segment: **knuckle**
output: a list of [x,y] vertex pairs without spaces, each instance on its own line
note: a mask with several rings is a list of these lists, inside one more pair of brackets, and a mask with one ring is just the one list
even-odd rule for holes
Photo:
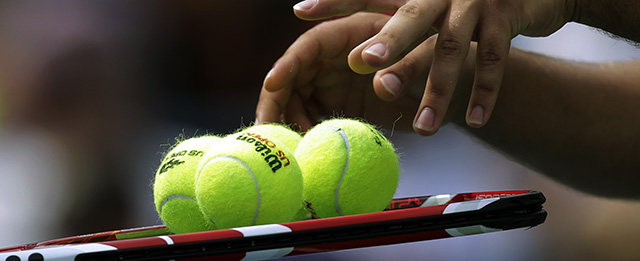
[[433,98],[443,98],[448,96],[448,92],[445,88],[437,87],[433,85],[426,89],[427,94]]
[[420,17],[422,13],[419,5],[415,3],[407,3],[399,8],[397,11],[397,14],[408,17],[412,18],[416,18]]
[[[331,32],[329,31],[335,30],[331,27],[333,27],[333,21],[324,21],[314,26],[314,27],[312,31],[316,31],[316,33]],[[309,32],[311,31],[306,31]]]
[[441,54],[447,56],[459,56],[462,54],[463,48],[462,42],[456,37],[454,36],[449,36],[442,39],[440,39],[436,45],[436,50]]
[[379,37],[386,39],[393,42],[398,39],[398,35],[391,31],[384,31],[379,33]]
[[504,60],[503,56],[492,50],[482,50],[478,55],[477,61],[478,65],[483,66],[495,66],[499,64]]
[[480,94],[484,96],[489,95],[496,95],[499,89],[498,87],[491,84],[485,83],[478,83],[474,86],[474,90],[473,91]]

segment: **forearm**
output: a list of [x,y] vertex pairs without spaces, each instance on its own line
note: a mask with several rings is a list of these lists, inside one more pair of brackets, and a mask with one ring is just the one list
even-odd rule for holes
[[514,50],[511,54],[493,117],[485,127],[477,129],[468,128],[461,116],[453,121],[474,135],[515,160],[570,186],[599,195],[615,197],[640,198],[637,186],[640,182],[640,96],[640,61],[604,64],[578,64]]
[[640,1],[634,0],[576,0],[576,6],[573,17],[573,21],[601,29],[611,33],[628,39],[636,42],[640,42]]

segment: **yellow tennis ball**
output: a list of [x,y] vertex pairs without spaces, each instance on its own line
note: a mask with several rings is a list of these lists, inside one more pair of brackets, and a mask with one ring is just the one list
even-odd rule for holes
[[314,217],[322,218],[327,217],[368,213],[382,211],[391,201],[398,185],[399,175],[398,159],[393,146],[376,128],[369,124],[351,119],[333,119],[324,121],[313,128],[306,133],[296,149],[295,154],[302,170],[304,183],[304,191],[303,198],[307,207]]
[[269,135],[246,130],[228,136],[222,139],[204,156],[197,173],[196,186],[196,198],[207,221],[212,222],[218,229],[263,224],[278,223],[290,221],[299,209],[302,198],[302,175],[298,164],[289,148],[281,141]]
[[199,208],[196,200],[195,189],[195,176],[200,160],[208,149],[221,139],[215,136],[203,136],[189,139],[183,141],[174,146],[166,155],[156,173],[155,180],[153,185],[154,203],[159,216],[172,233],[185,233],[210,230],[215,229],[215,226],[206,221]]
[[[294,152],[302,138],[302,136],[297,132],[291,129],[289,126],[277,123],[267,123],[263,124],[251,126],[241,130],[240,132],[244,132],[251,133],[258,135],[268,135],[284,143],[288,147],[291,152]],[[310,214],[304,206],[303,202],[301,201],[298,208],[298,212],[294,216],[291,221],[296,221],[305,220],[310,218]]]

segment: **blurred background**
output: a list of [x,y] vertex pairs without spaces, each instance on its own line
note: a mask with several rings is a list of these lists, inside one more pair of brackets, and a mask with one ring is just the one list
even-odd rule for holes
[[[252,123],[261,83],[272,64],[298,35],[314,24],[295,19],[291,8],[297,1],[85,1],[65,0],[53,1],[0,1],[0,178],[0,248],[61,237],[117,229],[161,224],[153,205],[151,183],[162,154],[180,136],[189,137],[206,133],[227,133]],[[544,224],[529,230],[518,230],[465,237],[318,254],[286,259],[347,260],[357,259],[378,260],[639,260],[640,254],[637,243],[640,238],[640,203],[599,198],[575,191],[527,169],[487,148],[450,124],[434,136],[426,138],[410,133],[394,133],[391,138],[401,155],[402,176],[396,197],[493,190],[533,189],[542,191],[547,197],[548,218]],[[640,58],[640,51],[633,46],[583,26],[569,24],[551,37],[537,39],[518,37],[512,43],[515,47],[580,61],[604,61]]]

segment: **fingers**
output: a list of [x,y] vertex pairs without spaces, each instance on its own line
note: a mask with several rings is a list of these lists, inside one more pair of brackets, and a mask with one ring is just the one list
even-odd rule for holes
[[312,127],[316,123],[315,120],[317,113],[313,108],[308,108],[304,103],[298,93],[294,91],[290,93],[283,90],[275,92],[270,92],[263,89],[260,94],[260,98],[257,107],[255,125],[268,122],[288,122],[295,123],[294,128],[300,131],[305,131]]
[[[283,56],[277,61],[266,77],[263,84],[264,88],[269,91],[275,91],[295,85],[300,86],[306,85],[315,75],[313,68],[316,64],[322,61],[328,61],[335,58],[338,63],[328,64],[326,65],[337,66],[346,63],[340,57],[344,57],[351,48],[380,30],[390,17],[379,14],[365,14],[363,13],[340,19],[322,23],[301,35],[287,50]],[[296,82],[292,82],[295,78]]]
[[432,135],[438,130],[446,113],[454,91],[469,49],[469,45],[479,19],[478,8],[474,6],[469,6],[477,3],[473,1],[457,1],[450,8],[444,19],[439,33],[434,51],[434,57],[423,98],[418,112],[414,121],[414,130],[421,135]]
[[289,102],[291,92],[286,90],[280,90],[275,92],[267,91],[264,87],[261,91],[258,104],[256,110],[256,118],[254,124],[258,125],[257,124],[269,122],[280,122],[280,118],[285,109],[286,106]]
[[479,41],[477,47],[475,77],[470,99],[466,115],[466,121],[469,126],[477,128],[485,125],[489,119],[497,99],[499,90],[503,77],[504,70],[510,46],[510,30],[506,25],[508,23],[495,23],[496,16],[485,16],[482,24],[492,26],[484,26],[480,28],[478,33]]
[[332,17],[352,14],[360,11],[377,12],[391,12],[396,10],[405,3],[408,1],[406,0],[305,0],[298,3],[293,7],[295,15],[300,18],[306,20],[318,20]]
[[400,7],[390,20],[384,26],[379,33],[352,50],[348,57],[349,65],[353,71],[362,74],[372,73],[395,62],[408,49],[414,45],[417,40],[421,41],[425,39],[428,32],[431,27],[442,14],[447,11],[448,7],[447,1],[443,0],[435,0],[429,1],[413,0]]
[[[500,6],[493,1],[412,0],[309,0],[300,3],[294,7],[296,15],[304,19],[318,19],[361,11],[397,10],[379,32],[358,45],[348,54],[348,65],[354,71],[361,74],[369,74],[377,71],[373,82],[376,95],[385,100],[394,100],[408,92],[412,83],[419,82],[428,74],[428,78],[419,109],[414,120],[414,130],[421,135],[432,135],[439,129],[450,105],[467,57],[471,40],[477,40],[475,76],[465,116],[468,125],[472,127],[480,127],[486,124],[491,114],[498,95],[510,46],[510,40],[515,32],[509,14],[498,10]],[[429,35],[428,30],[434,26],[440,32],[436,40],[422,41]],[[455,102],[462,109],[465,102],[456,95]],[[470,86],[471,77],[465,77],[464,86]],[[454,111],[461,111],[456,104]],[[472,75],[470,71],[465,75]]]
[[[341,69],[345,71],[349,70],[344,58],[351,48],[380,30],[389,17],[385,15],[364,13],[323,23],[302,34],[288,49],[285,53],[274,65],[264,80],[256,112],[256,119],[257,123],[266,122],[277,122],[292,98],[292,92],[295,91],[304,102],[312,93],[315,82],[322,85],[322,81],[337,80],[330,77],[317,77],[318,74],[325,75],[327,70]],[[295,121],[301,117],[293,117]],[[344,86],[349,83],[340,83]]]
[[433,58],[433,50],[437,36],[433,36],[428,39],[419,45],[410,52],[402,59],[396,63],[384,69],[377,72],[373,80],[374,90],[377,96],[382,99],[388,101],[393,101],[409,92],[411,87],[416,87],[413,83],[417,83],[422,86],[416,86],[421,89],[420,98],[424,90],[424,83],[428,74]]

